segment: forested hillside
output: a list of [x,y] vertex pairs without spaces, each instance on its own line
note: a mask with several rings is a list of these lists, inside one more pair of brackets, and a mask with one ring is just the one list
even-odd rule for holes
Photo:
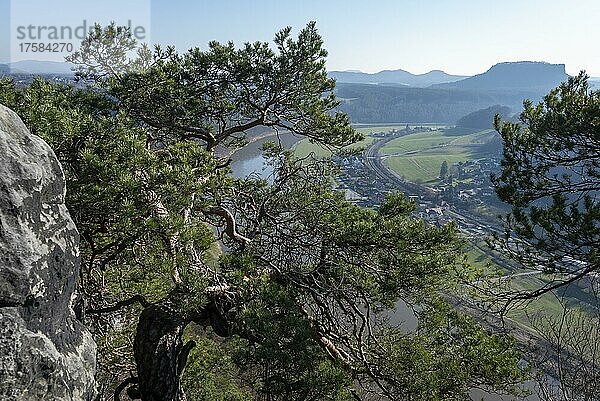
[[542,94],[537,92],[492,90],[481,91],[469,90],[423,88],[407,88],[392,86],[338,83],[336,87],[336,95],[342,99],[340,110],[348,114],[352,122],[359,123],[403,122],[424,123],[442,123],[453,124],[462,117],[472,112],[499,104],[504,104],[515,110],[520,110],[524,99],[538,100]]
[[511,110],[508,106],[495,105],[490,107],[473,112],[466,115],[458,120],[456,125],[460,127],[480,129],[486,129],[493,128],[493,122],[496,115],[500,115],[503,120],[508,120],[511,115]]

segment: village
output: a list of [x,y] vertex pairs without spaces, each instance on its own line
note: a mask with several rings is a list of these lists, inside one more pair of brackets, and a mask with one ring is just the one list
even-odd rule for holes
[[[411,182],[404,179],[385,165],[377,152],[381,145],[376,141],[361,153],[347,156],[336,156],[332,159],[340,166],[340,173],[337,178],[338,189],[345,191],[347,200],[364,207],[376,208],[383,202],[387,194],[401,192],[416,205],[415,216],[440,226],[457,219],[457,215],[468,213],[470,217],[474,215],[485,218],[492,217],[490,211],[498,211],[505,207],[496,196],[490,177],[499,170],[500,160],[496,158],[483,158],[456,163],[448,166],[446,174],[433,182],[422,184]],[[403,136],[415,131],[433,130],[427,127],[416,127],[412,129],[408,125],[405,129],[373,133],[373,137],[387,139]],[[464,219],[462,226],[470,231],[477,229],[477,225]]]

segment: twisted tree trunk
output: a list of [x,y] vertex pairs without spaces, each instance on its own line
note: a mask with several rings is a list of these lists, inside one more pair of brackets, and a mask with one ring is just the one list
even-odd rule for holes
[[181,387],[181,376],[185,367],[189,353],[195,345],[194,341],[183,342],[183,333],[188,324],[193,321],[202,326],[212,326],[216,334],[223,337],[229,335],[228,324],[213,300],[198,311],[185,311],[181,308],[182,302],[186,295],[175,289],[163,301],[146,306],[139,317],[134,344],[134,355],[138,372],[137,386],[128,391],[129,396],[146,401],[184,401],[186,397]]
[[190,321],[178,311],[168,302],[161,302],[150,306],[144,309],[140,316],[134,343],[134,355],[137,367],[139,396],[144,401],[179,401],[186,400],[180,385],[180,378],[186,363],[188,354],[194,345],[192,341],[184,345],[182,337],[185,328]]

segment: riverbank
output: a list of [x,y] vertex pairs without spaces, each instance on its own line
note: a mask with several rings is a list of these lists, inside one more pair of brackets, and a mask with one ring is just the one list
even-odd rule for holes
[[273,142],[280,145],[284,149],[290,149],[302,138],[287,131],[281,132],[269,131],[252,136],[248,141],[248,145],[236,150],[229,155],[232,161],[231,166],[234,178],[242,178],[254,174],[264,178],[269,177],[272,173],[272,168],[265,164],[265,160],[262,154],[262,147],[267,142]]

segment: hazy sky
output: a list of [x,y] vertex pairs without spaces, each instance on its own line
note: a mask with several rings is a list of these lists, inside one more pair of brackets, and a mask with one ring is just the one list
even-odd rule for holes
[[[566,64],[568,74],[574,74],[585,68],[591,76],[600,76],[600,0],[423,0],[419,1],[397,0],[245,0],[201,0],[197,1],[171,0],[147,0],[151,18],[151,38],[153,42],[174,44],[181,50],[194,46],[204,47],[211,40],[240,42],[272,39],[275,32],[289,24],[296,31],[310,20],[315,20],[329,52],[328,69],[333,70],[355,69],[369,72],[401,68],[414,73],[423,73],[435,68],[454,74],[473,74],[482,72],[497,62],[506,61],[532,60]],[[21,3],[31,3],[32,17],[43,2],[61,8],[61,13],[75,15],[85,8],[86,1],[79,0],[76,7],[70,8],[57,6],[68,0],[13,0]],[[0,36],[6,36],[6,22],[0,21]],[[0,47],[6,47],[6,41],[0,38]],[[6,7],[0,6],[0,12],[6,13]],[[129,0],[121,0],[122,5]]]

